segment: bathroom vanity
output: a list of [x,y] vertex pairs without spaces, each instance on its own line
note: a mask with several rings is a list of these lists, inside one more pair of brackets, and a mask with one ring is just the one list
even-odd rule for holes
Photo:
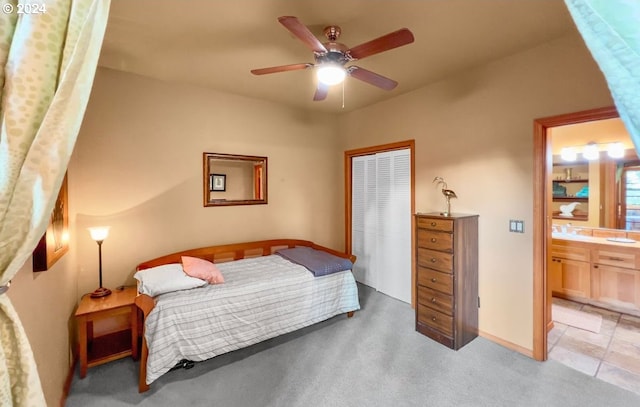
[[640,315],[640,239],[635,232],[628,231],[579,228],[562,233],[554,232],[549,250],[548,275],[549,296],[560,297],[634,315]]

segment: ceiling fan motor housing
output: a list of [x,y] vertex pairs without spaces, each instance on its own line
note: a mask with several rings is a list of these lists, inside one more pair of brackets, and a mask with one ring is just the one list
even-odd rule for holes
[[324,28],[323,32],[327,39],[331,42],[335,42],[340,36],[341,32],[341,28],[338,26],[328,26]]
[[344,51],[346,51],[346,45],[338,43],[326,43],[324,44],[328,51],[327,53],[321,53],[315,54],[315,60],[317,64],[333,63],[334,64],[343,65],[350,60],[349,59]]

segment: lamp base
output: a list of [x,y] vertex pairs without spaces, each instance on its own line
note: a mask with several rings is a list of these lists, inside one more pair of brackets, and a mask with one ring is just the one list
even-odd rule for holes
[[90,295],[91,298],[99,298],[107,296],[111,294],[112,293],[110,289],[102,287],[99,287],[101,288],[97,288],[94,292],[93,291]]

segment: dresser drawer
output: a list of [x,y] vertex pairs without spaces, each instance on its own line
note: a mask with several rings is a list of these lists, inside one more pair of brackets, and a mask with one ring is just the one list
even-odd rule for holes
[[453,275],[418,266],[417,277],[418,285],[430,288],[446,294],[453,295]]
[[418,304],[417,318],[418,322],[437,330],[450,337],[453,336],[453,318],[450,316],[432,309],[424,305]]
[[453,269],[453,255],[449,253],[441,252],[427,249],[423,248],[418,248],[418,265],[446,272],[451,273]]
[[418,247],[420,247],[435,250],[451,252],[453,251],[453,238],[452,234],[444,232],[440,232],[423,229],[418,229],[417,237]]
[[427,229],[438,231],[449,232],[453,232],[453,224],[454,226],[453,220],[445,219],[439,219],[427,218],[417,217],[417,227]]
[[616,251],[608,249],[594,249],[592,252],[593,257],[592,262],[596,264],[607,265],[632,269],[636,268],[636,253],[633,251]]
[[453,296],[433,290],[426,287],[418,287],[418,303],[451,316],[453,316]]

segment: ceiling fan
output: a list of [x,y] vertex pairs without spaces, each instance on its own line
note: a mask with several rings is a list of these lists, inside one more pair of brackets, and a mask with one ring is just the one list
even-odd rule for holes
[[250,70],[255,75],[259,75],[312,68],[316,69],[318,80],[316,91],[313,100],[318,101],[325,99],[331,86],[342,82],[347,75],[385,90],[392,90],[397,86],[398,82],[355,65],[346,66],[347,63],[354,61],[408,44],[414,42],[414,37],[410,30],[403,28],[357,46],[350,48],[337,41],[341,33],[340,26],[328,26],[323,31],[329,42],[322,43],[314,36],[309,29],[294,16],[283,16],[278,18],[279,22],[314,52],[315,64],[309,63],[302,63],[272,67]]

